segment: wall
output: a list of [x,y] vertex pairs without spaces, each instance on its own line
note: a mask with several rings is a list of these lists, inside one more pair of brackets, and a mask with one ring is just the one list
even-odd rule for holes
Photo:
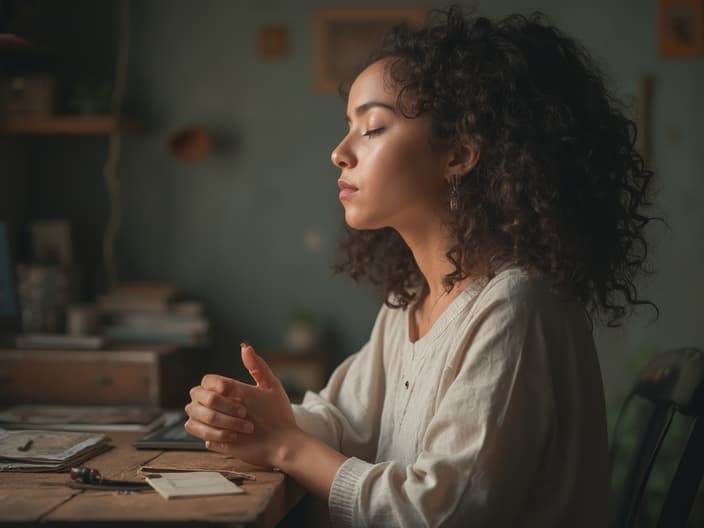
[[[289,1],[143,0],[132,3],[128,108],[144,117],[147,128],[143,136],[125,139],[119,173],[122,181],[124,219],[119,239],[120,267],[124,278],[174,281],[187,293],[204,300],[215,326],[215,342],[210,365],[226,373],[238,372],[238,342],[245,337],[262,349],[280,345],[292,309],[301,306],[313,312],[329,330],[330,352],[337,360],[359,348],[367,337],[379,305],[370,289],[353,286],[347,278],[330,276],[329,266],[342,223],[342,209],[336,197],[336,171],[329,161],[329,153],[344,132],[344,106],[337,96],[315,94],[311,87],[311,17],[315,7],[352,2]],[[619,397],[630,366],[646,353],[681,344],[704,346],[704,331],[697,308],[704,286],[700,271],[704,260],[702,196],[703,126],[704,59],[664,61],[658,57],[656,37],[656,0],[598,1],[561,0],[493,0],[480,3],[480,13],[490,16],[541,9],[564,31],[582,40],[609,73],[616,93],[633,101],[639,75],[648,73],[656,76],[653,123],[654,165],[660,190],[659,206],[670,227],[653,229],[655,276],[643,286],[662,311],[659,321],[651,323],[652,313],[644,309],[621,330],[595,329],[608,393],[613,398]],[[215,129],[222,144],[213,157],[198,165],[186,166],[168,157],[164,146],[171,132],[188,123],[200,123]],[[284,24],[291,32],[291,55],[286,61],[268,62],[256,58],[256,29],[264,24]],[[99,227],[104,220],[104,197],[89,184],[101,206],[85,204]],[[311,234],[323,241],[319,250],[311,249],[305,241]],[[99,182],[95,171],[89,181]]]

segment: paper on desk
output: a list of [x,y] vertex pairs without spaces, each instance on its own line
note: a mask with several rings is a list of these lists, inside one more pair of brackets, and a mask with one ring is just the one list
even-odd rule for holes
[[235,479],[256,480],[256,476],[251,473],[244,472],[228,469],[219,468],[211,466],[194,466],[188,465],[179,467],[175,467],[166,465],[159,465],[155,466],[151,465],[144,465],[139,468],[138,472],[145,476],[155,473],[193,472],[217,472],[229,479],[237,480]]
[[146,482],[166,499],[221,495],[245,493],[243,489],[216,472],[180,472],[176,473],[155,474],[146,477]]
[[103,434],[53,431],[29,430],[17,430],[11,431],[0,429],[0,471],[59,471],[83,461],[109,448],[107,442],[108,438]]

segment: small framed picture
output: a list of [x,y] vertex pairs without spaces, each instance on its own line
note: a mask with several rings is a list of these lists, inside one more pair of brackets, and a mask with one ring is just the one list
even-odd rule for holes
[[287,27],[283,26],[270,26],[261,26],[257,32],[257,42],[258,56],[265,60],[282,60],[288,58],[289,52],[289,32]]
[[660,0],[658,7],[658,26],[660,51],[662,58],[675,58],[698,57],[704,56],[704,0]]
[[420,26],[424,21],[428,10],[424,7],[366,7],[364,8],[321,8],[314,13],[313,28],[313,80],[316,91],[324,93],[335,93],[343,82],[349,81],[363,62],[380,42],[384,34],[394,26],[403,23]]

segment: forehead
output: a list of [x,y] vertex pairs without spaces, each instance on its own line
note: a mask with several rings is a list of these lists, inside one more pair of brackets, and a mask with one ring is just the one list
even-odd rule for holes
[[386,70],[389,63],[389,59],[385,59],[373,63],[361,72],[357,77],[351,86],[348,99],[348,108],[353,109],[357,106],[369,101],[378,101],[387,103],[395,106],[395,103],[398,90],[390,80]]

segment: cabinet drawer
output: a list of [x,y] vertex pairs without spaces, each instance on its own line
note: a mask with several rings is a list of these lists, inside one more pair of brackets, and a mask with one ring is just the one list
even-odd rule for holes
[[160,405],[159,354],[145,352],[123,352],[101,351],[94,353],[54,351],[17,351],[16,353],[0,355],[0,401],[7,403],[104,404],[139,404]]

